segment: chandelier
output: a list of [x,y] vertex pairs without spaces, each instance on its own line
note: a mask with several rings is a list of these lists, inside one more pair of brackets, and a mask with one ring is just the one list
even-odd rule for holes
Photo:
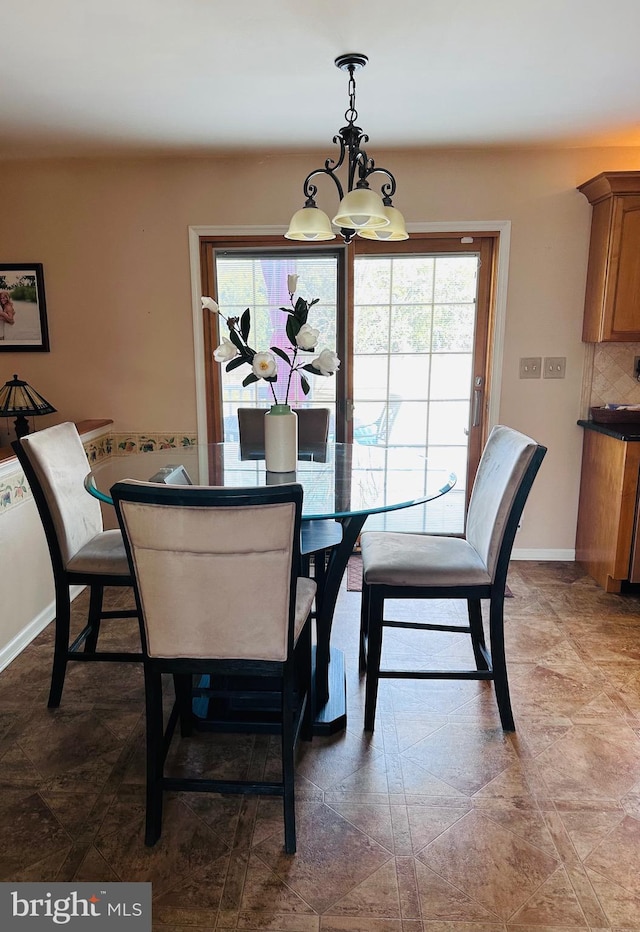
[[[332,222],[348,244],[355,234],[368,239],[387,241],[408,239],[403,216],[391,203],[396,190],[396,180],[389,170],[376,166],[363,147],[370,139],[357,124],[355,72],[368,64],[367,55],[352,53],[335,58],[336,67],[349,73],[348,91],[349,105],[345,113],[346,124],[332,140],[340,148],[337,160],[328,158],[323,167],[312,170],[304,181],[303,192],[306,199],[304,206],[293,215],[285,237],[294,240],[321,241],[335,238]],[[316,204],[317,186],[312,182],[318,175],[328,175],[335,183],[340,201],[337,212],[332,221]],[[379,194],[369,187],[369,180],[376,173],[386,177]],[[336,173],[344,164],[347,171],[347,194]]]

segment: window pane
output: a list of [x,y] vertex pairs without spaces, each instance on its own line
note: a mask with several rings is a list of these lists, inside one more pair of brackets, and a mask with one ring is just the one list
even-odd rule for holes
[[434,301],[438,303],[453,303],[474,302],[476,297],[477,283],[477,261],[475,256],[463,255],[459,256],[442,256],[437,259],[434,287]]
[[433,336],[433,351],[461,351],[472,352],[475,322],[475,304],[467,306],[460,305],[438,306],[434,307]]
[[361,305],[354,308],[354,353],[387,353],[389,345],[389,305]]
[[430,356],[426,354],[420,355],[403,355],[391,355],[389,367],[390,374],[389,379],[389,392],[401,396],[403,400],[414,399],[421,399],[426,400],[429,396],[429,380]]
[[429,256],[406,256],[391,258],[393,272],[392,283],[393,303],[412,303],[416,304],[428,300],[433,300],[432,294],[434,279],[435,257]]
[[359,302],[365,304],[376,304],[389,299],[391,284],[391,260],[387,258],[367,258],[357,259],[355,267],[355,287],[359,296]]
[[433,399],[468,399],[471,389],[472,367],[472,354],[434,354],[432,358],[430,390],[430,394]]
[[388,360],[384,357],[372,355],[363,355],[354,357],[354,395],[359,401],[369,401],[377,399],[385,402],[388,394],[387,377],[387,368]]
[[432,309],[430,305],[419,304],[413,305],[395,304],[391,309],[391,333],[390,348],[392,353],[411,352],[428,352],[431,348],[432,320]]
[[441,402],[433,401],[429,406],[429,415],[428,438],[429,445],[466,444],[466,437],[465,430],[468,430],[469,414],[469,402]]
[[413,445],[426,448],[429,403],[425,402],[402,401],[399,407],[392,430],[390,442],[405,445]]

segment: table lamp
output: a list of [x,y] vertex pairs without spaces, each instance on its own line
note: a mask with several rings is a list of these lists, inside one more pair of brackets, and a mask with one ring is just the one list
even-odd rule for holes
[[0,391],[0,417],[16,417],[14,424],[17,439],[29,434],[29,423],[26,416],[39,416],[56,412],[55,408],[32,388],[27,382],[21,380],[14,374],[13,380],[7,381]]

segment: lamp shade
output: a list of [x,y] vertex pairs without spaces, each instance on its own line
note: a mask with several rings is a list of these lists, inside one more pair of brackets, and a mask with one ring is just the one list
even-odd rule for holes
[[18,376],[14,374],[13,380],[7,381],[0,391],[0,417],[16,417],[15,427],[18,438],[30,432],[26,416],[37,416],[55,413],[56,409],[26,382],[18,379]]
[[384,211],[389,220],[388,226],[373,228],[369,227],[358,230],[358,235],[366,239],[378,240],[387,242],[405,240],[409,238],[406,229],[404,217],[399,210],[391,206],[385,206]]
[[336,235],[331,228],[331,223],[327,214],[318,208],[309,206],[298,210],[291,219],[288,231],[284,234],[286,238],[293,240],[320,241],[334,239]]
[[372,229],[389,225],[389,220],[385,213],[385,209],[381,196],[367,187],[353,189],[343,197],[339,205],[337,215],[332,219],[335,225],[342,228],[358,230],[362,228],[368,228]]

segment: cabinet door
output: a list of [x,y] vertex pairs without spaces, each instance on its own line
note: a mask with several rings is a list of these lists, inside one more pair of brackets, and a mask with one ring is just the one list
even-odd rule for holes
[[636,341],[640,340],[640,196],[615,198],[612,220],[611,241],[604,310],[604,340]]
[[634,533],[634,520],[640,462],[640,442],[626,442],[587,428],[584,433],[581,480],[576,541],[576,561],[584,565],[587,571],[606,591],[619,593],[622,581],[629,579],[630,557]]

